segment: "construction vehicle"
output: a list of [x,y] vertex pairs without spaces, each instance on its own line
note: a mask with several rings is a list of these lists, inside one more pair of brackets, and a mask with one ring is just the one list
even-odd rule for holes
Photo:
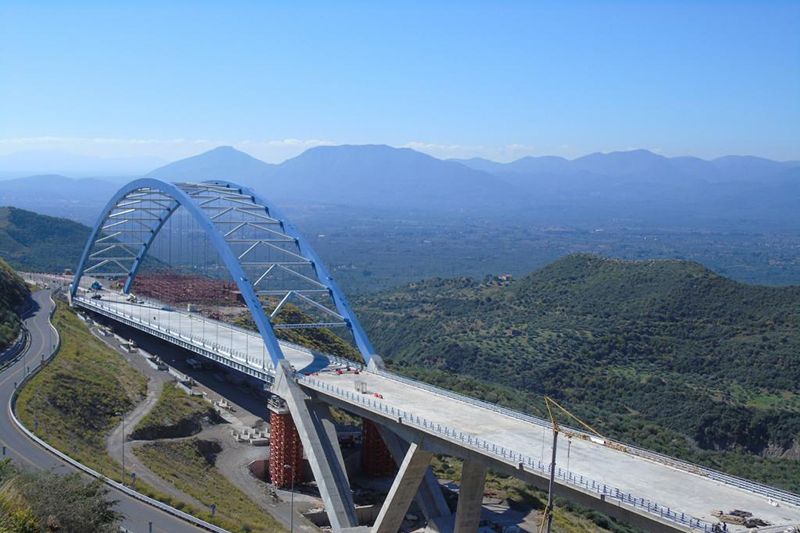
[[[568,439],[568,451],[567,460],[569,463],[569,451],[571,443],[571,439],[575,437],[588,440],[600,444],[606,444],[606,439],[598,432],[551,398],[544,395],[545,405],[552,425],[553,433],[552,455],[550,469],[550,475],[548,489],[548,498],[539,531],[541,533],[544,531],[551,533],[553,514],[553,505],[556,465],[557,445],[559,433],[564,433]],[[592,434],[579,433],[560,426],[553,412],[556,407]]]

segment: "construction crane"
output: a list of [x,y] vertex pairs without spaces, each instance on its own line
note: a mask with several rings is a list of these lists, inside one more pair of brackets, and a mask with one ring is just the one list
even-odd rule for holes
[[560,426],[554,412],[554,408],[557,408],[584,428],[595,435],[605,443],[605,438],[598,432],[550,397],[544,396],[545,404],[553,429],[553,439],[550,475],[548,489],[548,498],[540,528],[538,533],[542,533],[545,529],[547,533],[551,533],[553,514],[553,504],[556,466],[557,444],[559,432],[563,432],[570,440],[572,437],[587,438],[587,435],[575,432],[567,428],[565,429]]

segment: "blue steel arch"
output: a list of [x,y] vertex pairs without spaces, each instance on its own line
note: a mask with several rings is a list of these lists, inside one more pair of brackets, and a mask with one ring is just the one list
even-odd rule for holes
[[[261,303],[254,285],[248,278],[240,262],[223,235],[197,201],[178,185],[153,178],[143,178],[130,182],[119,189],[102,210],[87,241],[75,272],[70,292],[71,298],[76,295],[80,281],[85,272],[90,255],[113,211],[120,208],[120,202],[133,193],[143,190],[156,191],[170,198],[172,202],[159,213],[156,226],[149,230],[149,235],[141,245],[127,274],[123,290],[126,294],[130,289],[141,265],[157,235],[169,219],[180,207],[184,207],[205,232],[234,280],[251,314],[272,361],[273,367],[277,368],[284,355],[273,329],[272,323]],[[325,286],[338,311],[352,333],[359,350],[366,363],[370,361],[374,353],[372,346],[341,290],[311,246],[298,230],[284,218],[278,209],[251,190],[229,182],[217,181],[208,181],[198,185],[211,185],[228,189],[232,192],[249,197],[263,206],[267,216],[276,219],[285,234],[292,238],[303,256],[307,258],[316,273],[320,284]]]
[[312,262],[312,266],[316,272],[318,277],[328,288],[329,293],[340,313],[344,316],[353,335],[357,346],[366,363],[370,361],[374,353],[374,349],[343,292],[339,287],[325,265],[299,230],[292,224],[288,220],[278,208],[250,189],[229,182],[211,180],[207,182],[232,188],[252,197],[267,208],[267,214],[279,220],[285,233],[295,238],[302,254]]

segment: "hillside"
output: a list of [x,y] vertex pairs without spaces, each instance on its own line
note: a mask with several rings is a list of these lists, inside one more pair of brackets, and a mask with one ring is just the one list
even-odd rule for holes
[[20,320],[16,312],[17,308],[23,303],[29,294],[29,290],[24,282],[11,268],[7,263],[0,258],[0,352],[15,340],[19,332],[20,324]]
[[0,256],[16,269],[21,270],[56,272],[68,268],[74,268],[78,263],[82,249],[90,233],[90,228],[79,223],[67,219],[52,217],[13,207],[0,207]]
[[800,396],[797,392],[800,369],[800,287],[775,288],[744,285],[719,276],[698,264],[679,261],[620,261],[588,255],[571,255],[510,284],[466,279],[432,280],[361,298],[356,305],[378,351],[401,371],[521,409],[541,413],[541,395],[555,396],[607,434],[747,476],[800,490]]

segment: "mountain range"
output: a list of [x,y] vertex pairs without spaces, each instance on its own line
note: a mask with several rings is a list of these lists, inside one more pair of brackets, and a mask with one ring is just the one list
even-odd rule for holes
[[407,148],[394,148],[382,145],[344,145],[314,147],[278,165],[264,163],[230,147],[220,147],[203,154],[170,164],[150,172],[148,176],[166,179],[225,179],[249,186],[273,198],[360,206],[455,211],[478,208],[485,203],[491,206],[502,205],[505,201],[520,206],[519,197],[508,195],[509,184],[499,178],[452,161],[444,161]]
[[706,160],[695,157],[667,157],[642,149],[629,151],[605,153],[595,153],[571,160],[556,156],[524,157],[508,163],[500,163],[481,158],[451,160],[469,167],[499,175],[510,174],[530,175],[535,174],[574,175],[583,172],[598,175],[623,177],[628,176],[636,176],[650,180],[665,179],[676,181],[687,179],[699,179],[710,183],[732,181],[757,181],[777,175],[784,171],[800,167],[800,161],[779,162],[752,156],[726,156],[711,160]]
[[[160,167],[145,175],[170,180],[224,179],[244,184],[281,203],[311,203],[427,213],[445,216],[491,217],[534,224],[633,227],[637,226],[724,229],[791,230],[800,228],[797,206],[800,202],[800,162],[778,162],[755,157],[729,156],[709,161],[692,157],[666,157],[644,150],[593,154],[572,160],[555,157],[528,157],[506,164],[483,159],[442,160],[405,148],[394,148],[382,145],[316,146],[280,164],[265,163],[231,147],[222,147]],[[0,181],[0,205],[11,204],[90,223],[119,181],[106,179],[69,179],[57,176],[39,176]]]

